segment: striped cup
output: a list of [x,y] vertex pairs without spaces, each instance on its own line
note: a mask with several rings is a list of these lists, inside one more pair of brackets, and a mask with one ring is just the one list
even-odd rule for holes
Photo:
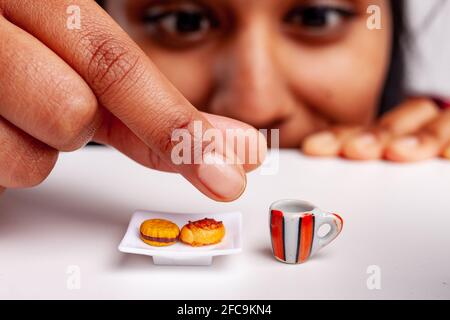
[[[292,264],[303,263],[311,256],[327,245],[338,236],[342,229],[343,225],[343,220],[339,215],[323,211],[308,202],[288,199],[275,202],[270,206],[269,221],[273,253],[276,259],[283,262]],[[324,225],[329,225],[329,231],[324,235],[319,235],[319,229]]]

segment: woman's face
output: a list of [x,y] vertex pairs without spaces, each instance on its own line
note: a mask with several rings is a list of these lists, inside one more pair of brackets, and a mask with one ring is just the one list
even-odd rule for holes
[[[241,120],[259,128],[269,129],[280,128],[280,147],[297,147],[305,136],[330,124],[367,124],[375,117],[389,62],[392,30],[389,0],[164,0],[115,0],[108,3],[108,11],[127,31],[175,86],[200,110]],[[382,30],[369,30],[367,23],[370,16],[367,12],[368,5],[378,5],[381,10]]]

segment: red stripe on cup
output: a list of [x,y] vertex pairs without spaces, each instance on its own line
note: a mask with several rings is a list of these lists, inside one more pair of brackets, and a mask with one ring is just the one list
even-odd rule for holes
[[305,214],[301,220],[300,237],[299,252],[298,256],[299,258],[298,262],[303,262],[307,260],[311,252],[314,234],[314,218],[313,214]]
[[271,210],[271,234],[273,251],[275,256],[279,259],[285,261],[284,237],[284,221],[283,212],[276,210]]
[[334,213],[332,214],[337,217],[340,221],[339,231],[341,231],[343,227],[343,220],[338,214]]

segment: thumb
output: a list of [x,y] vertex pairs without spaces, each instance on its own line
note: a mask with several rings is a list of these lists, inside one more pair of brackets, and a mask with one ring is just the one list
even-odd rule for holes
[[[94,139],[97,142],[111,145],[132,159],[145,166],[156,170],[181,173],[178,169],[182,166],[192,170],[193,179],[187,179],[203,193],[214,200],[223,201],[230,201],[236,199],[243,191],[245,187],[245,173],[255,169],[263,162],[267,151],[267,144],[263,135],[247,124],[239,121],[219,116],[203,113],[201,114],[211,125],[215,130],[216,138],[221,139],[222,149],[228,147],[227,156],[236,156],[234,165],[241,168],[240,174],[243,181],[243,186],[231,187],[231,196],[222,190],[217,193],[203,187],[201,182],[197,183],[195,175],[198,173],[194,171],[202,164],[175,164],[179,159],[183,144],[178,145],[179,153],[175,152],[176,161],[167,160],[160,157],[159,154],[150,148],[125,125],[118,119],[104,110],[106,114],[104,123],[96,133]],[[230,188],[225,184],[229,183],[226,173],[220,170],[219,174],[213,173],[210,178],[217,188]],[[190,150],[190,158],[186,157],[186,160],[193,162],[194,151],[192,145],[191,148],[184,148]],[[200,144],[205,152],[209,141],[204,141]],[[234,140],[233,146],[229,146],[226,140],[230,140],[230,135]],[[222,170],[226,165],[218,165],[218,169]]]

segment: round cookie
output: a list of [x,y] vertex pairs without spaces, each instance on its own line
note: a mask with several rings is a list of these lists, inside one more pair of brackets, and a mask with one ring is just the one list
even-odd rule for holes
[[180,235],[180,239],[182,242],[192,246],[201,246],[215,244],[221,242],[225,234],[225,228],[222,222],[211,219],[206,218],[204,219],[192,222],[191,221],[182,228]]
[[174,223],[170,221],[162,219],[151,219],[143,222],[140,227],[140,236],[141,240],[148,244],[152,246],[167,246],[175,244],[177,242],[180,232],[179,227]]

